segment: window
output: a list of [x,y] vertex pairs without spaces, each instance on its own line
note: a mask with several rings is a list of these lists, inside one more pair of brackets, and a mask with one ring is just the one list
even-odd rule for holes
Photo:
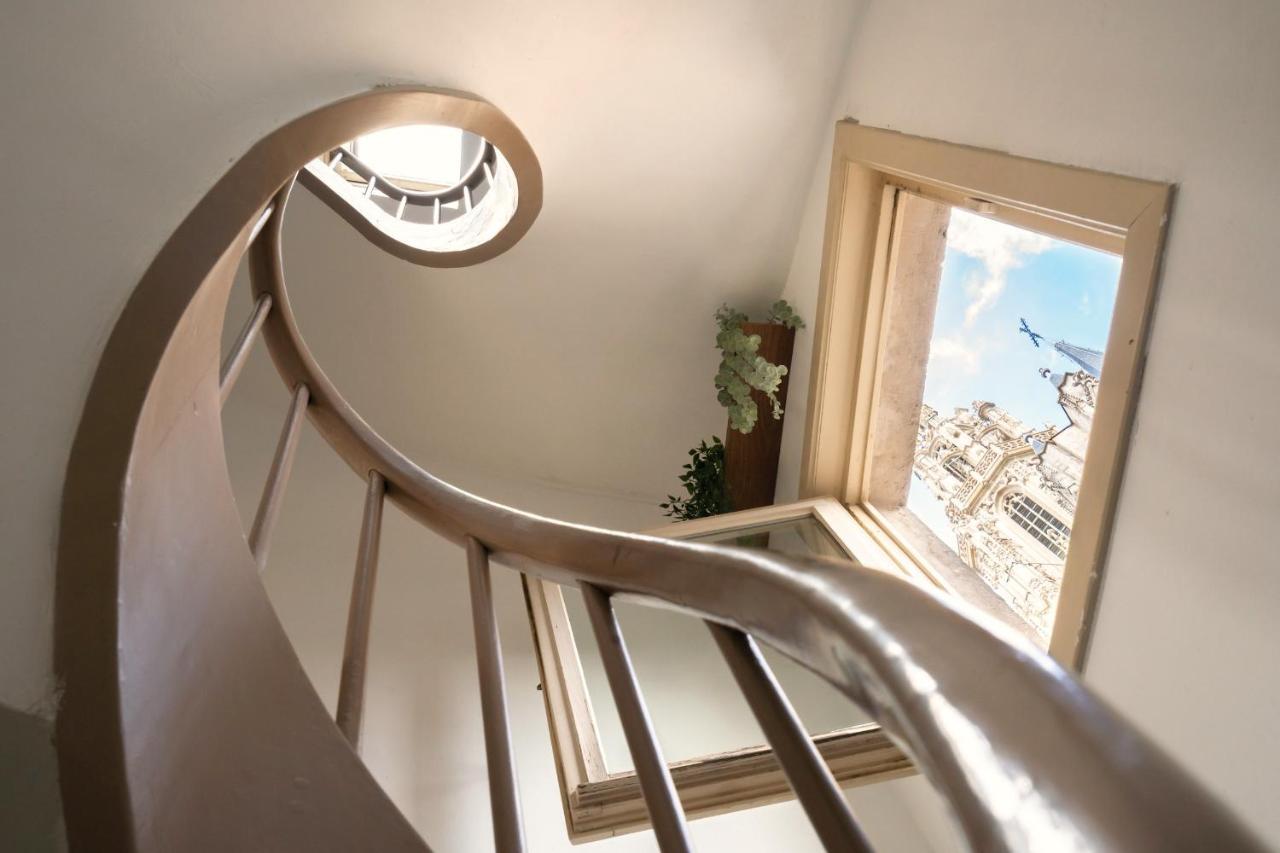
[[[1171,192],[1167,185],[1079,170],[842,122],[837,125],[801,465],[801,502],[670,525],[652,534],[808,553],[835,553],[958,597],[1009,625],[1069,666],[1081,667],[1098,573],[1102,567],[1145,342],[1147,318]],[[1096,283],[1115,309],[1084,342],[1077,327],[1061,330],[1024,307],[1027,331],[1001,323],[1002,333],[1023,348],[1016,357],[998,352],[1055,417],[1045,424],[998,385],[988,390],[969,385],[930,404],[928,360],[948,319],[938,312],[948,232],[957,224],[1050,254],[1058,251],[1110,273]],[[577,841],[646,825],[644,808],[590,643],[577,644],[574,592],[530,578],[526,586],[569,833]],[[786,794],[785,782],[758,769],[769,748],[742,742],[723,725],[720,753],[709,756],[679,741],[689,719],[667,728],[644,666],[643,634],[689,628],[660,620],[685,617],[649,610],[633,624],[620,617],[683,803],[692,815],[726,810]],[[866,718],[826,717],[822,706],[800,711],[816,744],[843,785],[910,773],[910,763]],[[975,283],[973,299],[992,299],[1017,286],[1017,257],[992,250],[988,258],[1002,276]],[[912,508],[911,497],[929,477],[945,492],[947,503],[934,502]],[[686,674],[685,695],[700,697],[718,666]],[[779,664],[780,681],[802,676]],[[677,668],[654,666],[657,679]],[[952,352],[974,341],[961,337]],[[964,292],[962,268],[954,283]]]
[[[789,795],[789,789],[720,656],[702,622],[669,610],[615,604],[634,667],[643,685],[648,712],[690,817],[758,804]],[[581,597],[576,590],[531,577],[525,583],[568,833],[577,842],[646,826],[647,813]],[[669,524],[649,534],[773,550],[790,554],[850,557],[869,564],[884,564],[883,553],[836,500],[821,499]],[[824,682],[795,663],[765,648],[765,657],[837,780],[848,786],[910,773],[911,763],[874,722]],[[683,651],[678,661],[669,660],[673,639]],[[658,635],[662,644],[645,641]]]
[[[877,492],[869,498],[882,512],[913,515],[1008,607],[991,604],[1009,620],[1024,623],[1041,643],[1049,639],[1063,579],[1056,564],[1045,563],[1044,548],[1063,561],[1078,495],[1120,269],[1117,253],[1060,239],[959,206],[900,192],[894,203],[902,206],[901,229],[890,237],[889,256],[904,258],[891,268],[886,285],[887,358],[894,360],[894,369],[879,380],[897,402],[892,423],[881,413],[881,435],[875,451],[883,458],[917,432],[910,473],[880,465]],[[1007,527],[997,534],[991,525],[1009,514],[1000,498],[1011,486],[1052,495],[1062,528],[1050,543]],[[904,535],[919,540],[922,533],[905,529]],[[905,499],[894,473],[906,484]],[[918,416],[907,404],[919,402]],[[1033,579],[1037,595],[1027,595]]]
[[1070,528],[1033,499],[1023,494],[1014,494],[1006,497],[1003,503],[1005,513],[1020,527],[1031,535],[1034,539],[1059,558],[1065,558],[1070,534]]
[[[836,126],[800,478],[801,497],[833,496],[883,551],[887,561],[1005,622],[1069,666],[1082,667],[1143,361],[1149,312],[1171,195],[1167,184],[1083,170],[849,123]],[[952,364],[949,378],[938,369],[944,358]]]
[[955,454],[948,458],[944,464],[944,468],[959,481],[963,482],[969,479],[973,474],[973,466],[966,458],[958,454]]

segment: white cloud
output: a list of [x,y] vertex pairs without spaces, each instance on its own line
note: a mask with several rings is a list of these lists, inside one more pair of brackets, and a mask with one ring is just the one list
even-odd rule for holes
[[974,275],[965,281],[964,287],[970,301],[965,311],[965,325],[970,327],[979,315],[994,305],[1005,288],[1009,271],[1023,265],[1029,256],[1041,253],[1052,247],[1053,241],[1049,237],[979,216],[956,207],[952,214],[947,234],[947,248],[978,260],[985,267],[984,275]]
[[930,344],[929,359],[929,370],[932,371],[935,367],[946,366],[966,375],[976,375],[979,371],[986,345],[982,340],[968,340],[958,335],[935,337]]

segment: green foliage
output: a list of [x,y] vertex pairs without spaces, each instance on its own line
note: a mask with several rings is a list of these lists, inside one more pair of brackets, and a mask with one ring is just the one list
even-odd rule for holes
[[691,460],[683,466],[685,472],[679,477],[689,497],[678,497],[668,494],[668,501],[660,504],[668,516],[681,520],[688,520],[725,513],[731,510],[725,476],[724,461],[725,457],[724,444],[714,435],[709,446],[705,440],[696,447],[688,451]]
[[[747,335],[741,327],[749,320],[746,314],[722,305],[715,315],[719,331],[716,337],[716,345],[722,357],[715,381],[718,402],[728,410],[730,427],[746,435],[754,429],[759,417],[758,406],[752,398],[752,390],[763,392],[771,404],[772,418],[781,419],[783,408],[775,395],[787,370],[786,366],[772,364],[758,354],[760,335]],[[778,300],[770,309],[767,321],[791,328],[802,328],[804,323],[785,300]]]
[[789,328],[805,328],[805,323],[795,312],[793,308],[784,300],[778,300],[771,307],[767,320],[768,322],[785,326]]

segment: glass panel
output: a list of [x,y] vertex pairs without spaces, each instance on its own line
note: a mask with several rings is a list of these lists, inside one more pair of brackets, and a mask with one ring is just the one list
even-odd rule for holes
[[920,244],[899,246],[899,253],[943,250],[934,280],[900,278],[893,286],[915,290],[913,297],[921,306],[933,305],[926,369],[916,392],[922,401],[904,506],[935,538],[940,548],[923,547],[935,560],[978,575],[994,595],[994,608],[1025,624],[1043,646],[1051,633],[1083,468],[1121,264],[1119,256],[1067,242],[953,207],[945,231],[925,230]]
[[685,541],[709,542],[742,547],[762,548],[788,554],[807,556],[811,555],[849,559],[849,555],[821,523],[810,515],[802,518],[688,537]]
[[[620,602],[615,607],[657,735],[669,763],[763,744],[765,740],[709,632],[700,620],[672,611]],[[633,768],[580,593],[565,587],[564,597],[600,734],[607,770],[617,772]],[[819,734],[872,721],[862,711],[819,678],[771,649],[765,649],[766,659],[810,734]],[[846,557],[845,551],[817,520],[804,518],[702,535],[689,540],[769,549],[789,554]]]

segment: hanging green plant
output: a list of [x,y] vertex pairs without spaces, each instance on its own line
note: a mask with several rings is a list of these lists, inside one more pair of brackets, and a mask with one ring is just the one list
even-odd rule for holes
[[[724,304],[714,315],[720,332],[716,335],[716,346],[721,352],[721,361],[715,380],[718,402],[727,409],[730,427],[743,434],[751,433],[759,418],[758,406],[752,398],[752,390],[763,392],[771,404],[771,413],[774,420],[782,418],[783,410],[776,394],[788,367],[771,363],[758,354],[761,337],[745,333],[742,326],[749,321],[747,315]],[[785,300],[777,300],[770,310],[766,321],[792,328],[804,328],[804,322]]]
[[766,322],[781,325],[788,328],[805,328],[805,323],[795,312],[793,308],[784,300],[778,300],[771,307]]
[[687,497],[668,496],[668,501],[660,504],[668,516],[681,520],[688,520],[720,514],[731,510],[725,478],[724,456],[724,444],[714,435],[709,446],[705,440],[696,447],[688,451],[691,460],[683,466],[685,472],[679,478],[687,493]]

